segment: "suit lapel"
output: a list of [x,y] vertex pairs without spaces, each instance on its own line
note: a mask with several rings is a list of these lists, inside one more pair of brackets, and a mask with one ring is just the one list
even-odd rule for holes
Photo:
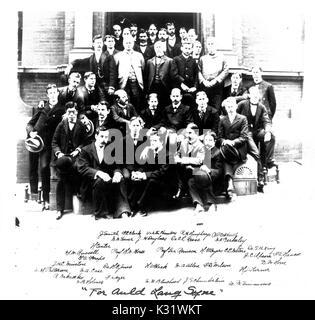
[[96,160],[98,164],[100,164],[96,149],[95,143],[93,143],[91,147],[91,151],[92,155]]

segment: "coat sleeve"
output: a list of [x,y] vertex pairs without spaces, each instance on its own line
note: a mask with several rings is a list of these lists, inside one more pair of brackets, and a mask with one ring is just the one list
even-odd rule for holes
[[98,170],[94,169],[93,166],[92,159],[91,155],[87,152],[85,148],[83,148],[81,152],[76,161],[76,166],[79,173],[82,177],[92,180],[95,178],[95,175]]
[[119,123],[128,123],[128,120],[125,119],[119,116],[115,107],[116,106],[112,106],[110,109],[111,111],[112,117],[114,121],[114,122]]
[[188,157],[186,156],[182,157],[181,156],[182,164],[187,165],[200,166],[204,162],[205,156],[205,150],[203,145],[199,146],[194,157]]
[[57,127],[54,133],[52,141],[52,147],[53,153],[56,157],[57,153],[61,152],[61,146],[60,148],[61,142],[60,143],[61,137],[61,133],[63,124],[64,123],[60,122]]
[[176,75],[175,74],[175,79],[174,79],[176,84],[179,86],[183,83],[185,79],[180,75],[181,70],[180,65],[181,61],[180,61],[179,57],[175,57],[174,59],[174,63],[176,66],[178,71]]
[[245,116],[243,119],[242,117],[241,125],[240,123],[241,127],[240,136],[237,138],[233,140],[235,148],[236,147],[238,147],[244,144],[248,139],[248,124],[247,119]]
[[33,116],[27,124],[26,127],[27,136],[28,135],[33,131],[36,124],[41,114],[41,111],[43,111],[39,109]]
[[164,176],[166,172],[167,172],[169,168],[169,164],[161,164],[159,167],[159,169],[153,171],[149,171],[145,172],[148,179],[158,179]]
[[276,100],[273,86],[271,84],[268,88],[267,93],[268,95],[269,105],[272,117],[272,119],[276,111]]
[[211,165],[212,164],[211,172],[211,176],[214,180],[222,176],[223,172],[223,160],[220,153],[219,151],[212,159]]

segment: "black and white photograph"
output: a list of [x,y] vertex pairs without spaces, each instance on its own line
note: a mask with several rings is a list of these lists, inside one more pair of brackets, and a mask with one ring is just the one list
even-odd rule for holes
[[[34,6],[10,8],[5,32],[8,39],[3,87],[9,90],[2,107],[3,139],[1,238],[5,263],[0,268],[0,300],[116,300],[111,312],[113,318],[123,315],[145,316],[187,314],[180,301],[236,300],[279,300],[314,299],[312,270],[313,196],[314,112],[312,92],[312,20],[305,4],[284,7],[281,2],[272,10],[255,8],[246,1],[220,7],[203,2],[171,4],[161,0],[160,4],[147,2],[87,5],[85,9],[74,5]],[[173,301],[175,308],[129,308],[123,304],[128,300]]]

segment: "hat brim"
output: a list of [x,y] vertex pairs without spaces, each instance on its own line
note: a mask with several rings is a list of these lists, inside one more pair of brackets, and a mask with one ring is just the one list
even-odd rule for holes
[[[90,128],[87,132],[89,138],[91,136],[94,134],[94,126],[93,122],[89,119],[89,124]],[[86,127],[87,129],[87,126]]]
[[227,145],[225,145],[220,147],[220,152],[225,162],[232,164],[237,164],[240,160],[240,155],[238,150],[233,146]]
[[[38,153],[42,151],[44,147],[44,143],[42,139],[39,135],[37,135],[33,138],[29,138],[25,140],[25,146],[28,151],[34,153]],[[30,143],[31,139],[37,139],[40,143],[38,147],[36,147],[28,143],[29,141]]]

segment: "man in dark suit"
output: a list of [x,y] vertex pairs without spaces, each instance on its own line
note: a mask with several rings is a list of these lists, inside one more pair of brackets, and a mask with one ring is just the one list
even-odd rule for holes
[[150,135],[151,131],[158,128],[160,123],[161,123],[162,118],[162,114],[161,110],[158,105],[159,105],[158,97],[156,93],[152,93],[150,94],[149,94],[147,102],[148,102],[148,107],[142,111],[140,115],[141,117],[144,121],[144,128],[149,129],[149,130],[146,135]]
[[[248,141],[249,152],[255,159],[259,163],[259,167],[258,174],[260,175],[259,180],[260,184],[263,185],[262,181],[263,177],[262,166],[269,168],[273,167],[275,164],[274,155],[275,141],[275,137],[272,132],[272,125],[265,108],[259,101],[260,97],[259,89],[255,86],[254,86],[249,89],[249,93],[250,99],[240,102],[238,106],[237,112],[247,117],[249,132],[250,137]],[[259,152],[257,146],[260,145],[260,154]]]
[[57,220],[61,219],[63,215],[65,207],[65,196],[66,188],[70,189],[73,195],[79,191],[77,187],[79,183],[78,177],[74,167],[74,163],[87,141],[87,133],[85,127],[77,117],[78,113],[76,109],[76,103],[72,102],[69,102],[65,105],[66,113],[64,118],[57,127],[52,140],[52,149],[55,157],[51,163],[56,167],[59,179],[57,183],[56,191],[57,213]]
[[154,57],[155,53],[153,45],[149,45],[148,42],[148,37],[147,33],[144,29],[140,29],[139,34],[139,44],[135,44],[134,50],[141,53],[143,55],[145,62],[153,57]]
[[28,123],[26,129],[28,136],[32,138],[38,135],[41,137],[44,143],[44,149],[38,154],[30,156],[30,179],[31,191],[32,193],[37,192],[38,176],[38,161],[40,161],[40,173],[42,182],[43,200],[43,210],[49,210],[50,176],[50,165],[52,149],[51,146],[53,136],[57,126],[62,119],[63,114],[65,113],[65,108],[63,104],[62,106],[58,100],[59,92],[55,84],[48,84],[46,88],[48,102],[44,102],[44,107],[39,109],[34,115]]
[[[230,96],[235,97],[237,103],[244,100],[249,98],[248,97],[247,90],[245,86],[243,86],[242,79],[242,74],[238,72],[236,72],[231,75],[231,85],[224,87],[223,94],[223,100],[224,100]],[[225,116],[226,115],[226,111],[225,111],[222,106],[222,112]]]
[[122,33],[122,29],[120,25],[118,24],[114,24],[112,28],[113,29],[113,33],[115,40],[115,48],[119,51],[120,51],[124,50],[123,43]]
[[195,105],[195,93],[197,89],[198,81],[198,66],[195,60],[191,57],[192,49],[192,43],[186,41],[182,43],[181,48],[182,53],[174,58],[174,63],[176,64],[178,72],[176,76],[176,82],[178,87],[182,89],[183,95],[183,103],[190,106],[192,109]]
[[175,86],[175,82],[177,73],[176,65],[172,59],[166,56],[163,50],[163,45],[161,41],[158,41],[154,44],[155,56],[147,61],[145,73],[146,77],[145,84],[145,90],[147,94],[152,93],[157,93],[159,98],[160,108],[162,109],[170,103],[169,97],[170,95],[170,90]]
[[66,75],[70,73],[70,71],[74,71],[79,72],[83,74],[87,72],[93,72],[96,76],[96,85],[99,89],[101,97],[101,99],[108,99],[108,97],[114,93],[116,85],[117,79],[117,72],[114,60],[112,56],[103,54],[103,49],[104,43],[101,35],[97,35],[93,37],[93,45],[94,53],[90,57],[83,59],[79,59],[75,60],[69,65],[65,71]]
[[95,120],[93,124],[95,129],[102,126],[109,128],[114,128],[112,115],[111,113],[108,105],[105,101],[101,101],[98,105],[97,110],[98,117]]
[[218,111],[214,108],[208,104],[209,99],[204,91],[199,91],[196,95],[196,100],[197,108],[192,110],[192,114],[193,122],[198,126],[199,130],[199,134],[201,135],[205,134],[206,131],[211,130],[217,134],[218,132],[218,127],[220,119]]
[[138,115],[133,105],[129,103],[129,99],[127,94],[125,90],[120,89],[115,92],[116,101],[115,103],[111,108],[111,113],[113,121],[113,127],[117,129],[121,130],[122,134],[125,135],[127,127],[130,123],[130,119]]
[[81,195],[83,201],[87,200],[91,192],[95,209],[95,219],[108,218],[109,215],[113,214],[114,218],[118,218],[130,215],[130,210],[127,198],[125,182],[120,168],[113,160],[111,152],[107,152],[106,148],[110,143],[109,136],[110,134],[108,129],[104,127],[100,127],[96,130],[95,141],[82,149],[76,163],[79,174],[82,178],[81,189]]
[[80,110],[79,108],[79,113],[85,113],[88,118],[93,121],[97,116],[97,108],[98,104],[102,99],[100,90],[98,86],[96,86],[96,77],[94,73],[92,72],[86,72],[84,75],[84,81],[85,85],[77,88],[79,98],[83,101],[83,105],[82,106]]
[[254,66],[251,71],[252,72],[253,82],[249,87],[253,86],[257,86],[259,90],[260,96],[260,98],[259,102],[262,103],[265,107],[269,116],[270,120],[272,120],[275,114],[276,110],[276,100],[274,90],[272,84],[262,79],[262,71],[261,67],[257,66]]
[[150,45],[154,45],[154,43],[158,40],[157,36],[158,30],[157,31],[157,27],[154,23],[150,25],[148,31],[149,38],[148,39],[148,44]]
[[105,56],[113,56],[120,51],[115,48],[115,37],[111,35],[106,35],[104,38],[104,43],[106,50],[104,52]]
[[175,31],[176,32],[175,26],[173,22],[169,22],[165,24],[166,28],[166,29],[168,37],[166,40],[166,51],[165,53],[168,57],[173,58],[181,54],[181,43],[180,38],[176,37]]
[[237,105],[235,97],[230,97],[225,100],[225,107],[228,115],[221,117],[219,124],[217,146],[222,148],[220,149],[224,159],[224,169],[227,197],[231,198],[234,191],[233,178],[236,167],[240,164],[246,161],[247,155],[248,127],[247,119],[244,115],[237,114]]

